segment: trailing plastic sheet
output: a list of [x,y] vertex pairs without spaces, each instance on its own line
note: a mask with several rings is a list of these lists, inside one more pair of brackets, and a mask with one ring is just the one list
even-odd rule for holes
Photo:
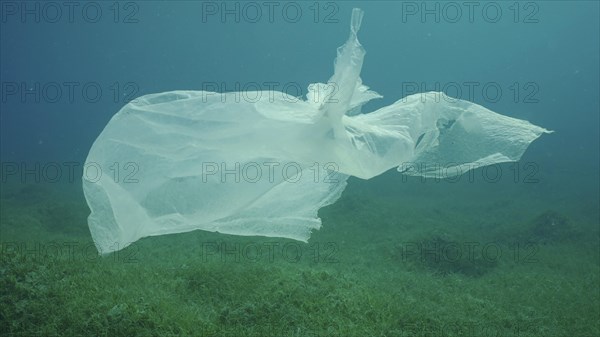
[[440,93],[424,93],[407,97],[371,113],[360,113],[361,106],[370,100],[381,96],[365,87],[359,78],[365,52],[356,37],[364,14],[360,9],[353,9],[350,37],[338,50],[333,75],[328,82],[311,84],[306,99],[300,99],[278,92],[244,93],[248,97],[257,97],[255,101],[239,100],[239,93],[219,93],[200,91],[174,91],[143,96],[126,105],[113,117],[94,143],[87,157],[83,188],[91,213],[88,220],[93,239],[101,255],[118,250],[143,237],[191,231],[198,229],[229,234],[280,237],[307,242],[313,230],[322,226],[317,214],[320,208],[336,201],[344,189],[349,176],[369,179],[395,167],[404,174],[429,176],[461,174],[479,166],[518,160],[531,142],[547,131],[528,122],[500,115],[474,103],[450,98]]

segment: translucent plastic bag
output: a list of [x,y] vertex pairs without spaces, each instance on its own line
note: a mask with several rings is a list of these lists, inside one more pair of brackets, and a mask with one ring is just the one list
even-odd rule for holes
[[246,97],[257,97],[255,101],[239,100],[239,93],[217,93],[201,91],[175,91],[143,96],[126,105],[114,116],[94,143],[86,161],[83,188],[91,213],[88,220],[91,233],[99,252],[103,254],[121,249],[143,237],[191,231],[196,229],[239,235],[258,235],[308,241],[312,230],[322,226],[317,214],[320,208],[336,201],[344,189],[349,175],[369,179],[395,167],[407,174],[430,176],[438,174],[457,175],[482,165],[518,160],[530,143],[547,130],[523,121],[497,114],[473,103],[448,98],[441,93],[427,93],[410,96],[374,112],[360,114],[361,105],[380,96],[363,85],[359,77],[365,52],[356,37],[364,12],[354,8],[349,39],[338,51],[333,75],[327,83],[311,84],[305,101],[276,91],[247,93]]

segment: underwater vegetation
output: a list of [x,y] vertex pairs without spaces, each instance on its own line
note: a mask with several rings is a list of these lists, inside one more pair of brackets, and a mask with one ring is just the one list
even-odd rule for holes
[[[83,200],[56,194],[52,189],[32,187],[7,189],[0,199],[1,212],[0,275],[0,332],[11,336],[360,336],[598,336],[599,264],[596,224],[577,216],[577,209],[549,210],[543,206],[519,210],[519,203],[489,200],[475,206],[450,199],[434,207],[424,202],[425,195],[407,193],[392,197],[383,189],[355,180],[336,204],[324,208],[319,214],[332,225],[317,232],[308,244],[283,239],[233,236],[199,231],[144,239],[119,252],[100,258],[86,230],[86,207]],[[482,222],[501,218],[507,225],[500,231],[476,231]],[[473,247],[473,255],[465,254],[464,246]],[[272,256],[265,248],[274,248]]]
[[[455,243],[461,240],[446,233],[442,234],[435,233],[422,239],[418,240],[409,247],[400,247],[400,254],[407,255],[405,259],[434,273],[445,276],[451,274],[461,274],[467,276],[478,277],[493,270],[497,265],[497,260],[493,258],[487,258],[481,249],[463,250],[464,249]],[[414,247],[420,254],[411,254]]]
[[570,225],[570,220],[565,216],[553,210],[547,210],[538,216],[531,222],[529,231],[530,233],[529,239],[534,242],[549,243],[564,240],[573,240],[582,234],[578,232]]

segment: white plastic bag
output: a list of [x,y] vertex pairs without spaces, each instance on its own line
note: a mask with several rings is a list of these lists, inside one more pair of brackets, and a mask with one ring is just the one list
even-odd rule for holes
[[86,161],[83,188],[91,213],[88,220],[91,233],[99,252],[103,254],[121,249],[143,237],[191,231],[198,229],[238,235],[258,235],[308,241],[312,230],[322,226],[317,214],[319,208],[336,201],[344,189],[348,175],[369,179],[395,167],[407,174],[430,176],[438,174],[456,175],[481,165],[518,160],[531,142],[547,130],[524,121],[500,115],[473,103],[448,98],[441,93],[416,94],[371,113],[360,114],[363,103],[380,96],[363,85],[359,77],[365,52],[356,37],[364,13],[359,9],[353,9],[350,38],[338,51],[334,73],[327,84],[318,83],[310,85],[306,100],[294,98],[279,92],[262,92],[246,93],[245,97],[257,97],[256,101],[240,100],[239,93],[217,93],[201,91],[175,91],[143,96],[126,105],[114,116],[94,143]]

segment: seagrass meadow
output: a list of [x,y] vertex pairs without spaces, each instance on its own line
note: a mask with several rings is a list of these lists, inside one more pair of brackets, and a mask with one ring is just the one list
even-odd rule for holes
[[[77,192],[60,195],[52,185],[6,186],[2,195],[1,330],[8,335],[205,336],[595,336],[598,332],[599,275],[597,212],[595,203],[569,204],[559,195],[547,196],[543,188],[536,191],[511,182],[500,188],[498,184],[473,184],[410,180],[385,175],[374,182],[353,180],[339,202],[320,211],[325,225],[306,243],[272,238],[230,236],[199,231],[144,239],[123,250],[100,258],[85,228],[87,207]],[[404,187],[401,192],[389,185],[390,180]],[[431,203],[430,194],[443,195]],[[495,198],[486,197],[493,189]]]

